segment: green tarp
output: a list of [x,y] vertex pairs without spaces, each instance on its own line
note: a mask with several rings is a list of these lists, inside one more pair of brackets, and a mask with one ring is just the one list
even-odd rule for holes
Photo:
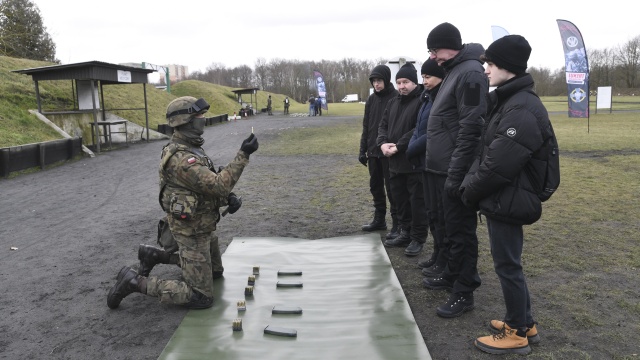
[[[404,359],[416,359],[427,360],[431,358],[378,234],[372,234],[314,240],[287,238],[234,238],[223,255],[224,279],[215,281],[215,303],[211,309],[189,311],[161,355],[159,359],[304,359]],[[285,337],[263,333],[267,325],[296,329],[298,337]],[[272,314],[273,306],[294,306],[302,308],[302,314]],[[245,289],[255,266],[260,266],[252,296],[245,296]],[[302,287],[276,287],[278,282],[302,282]],[[242,319],[242,331],[232,331],[234,319]],[[300,270],[302,275],[278,275],[278,271]],[[246,312],[238,311],[237,304],[241,300],[246,301]]]

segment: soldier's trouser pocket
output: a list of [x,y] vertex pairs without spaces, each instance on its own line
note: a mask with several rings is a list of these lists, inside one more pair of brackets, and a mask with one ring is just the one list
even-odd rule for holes
[[175,219],[184,220],[192,220],[195,215],[198,204],[198,200],[196,196],[185,194],[172,194],[170,201],[169,207],[169,211]]

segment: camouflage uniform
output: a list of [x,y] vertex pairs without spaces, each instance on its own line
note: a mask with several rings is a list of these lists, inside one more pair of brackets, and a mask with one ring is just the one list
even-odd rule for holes
[[227,198],[249,161],[246,153],[239,151],[232,162],[217,174],[212,163],[202,149],[193,147],[176,133],[169,144],[164,147],[159,171],[160,179],[160,203],[167,214],[170,229],[179,247],[180,265],[182,269],[183,280],[164,280],[149,276],[147,284],[147,294],[159,297],[162,303],[184,304],[190,301],[193,288],[207,297],[213,297],[213,273],[223,271],[217,236],[213,234],[220,219],[219,207],[227,205]]

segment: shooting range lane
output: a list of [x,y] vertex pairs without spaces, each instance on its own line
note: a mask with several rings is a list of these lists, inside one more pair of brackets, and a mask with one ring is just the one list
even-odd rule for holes
[[[234,238],[223,255],[224,279],[215,281],[215,303],[211,309],[189,311],[158,359],[339,359],[431,359],[430,355],[378,234],[369,234],[313,240],[286,238]],[[296,329],[297,337],[290,337],[265,334],[264,329],[268,326]],[[271,314],[274,306],[302,307],[302,314]],[[259,275],[255,275],[255,283],[252,296],[244,295],[255,266],[259,266]],[[289,283],[301,282],[303,287],[277,287],[278,281]],[[232,325],[236,319],[242,319],[242,331],[233,331]],[[302,275],[278,275],[278,271],[289,271],[300,270]],[[238,311],[237,302],[246,300],[246,311]]]

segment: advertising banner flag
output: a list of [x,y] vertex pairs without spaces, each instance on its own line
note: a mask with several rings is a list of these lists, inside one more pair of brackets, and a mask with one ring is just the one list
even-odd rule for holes
[[505,36],[509,35],[509,32],[504,28],[500,26],[494,25],[491,26],[492,30],[492,33],[493,41],[495,41]]
[[328,110],[328,107],[326,99],[326,88],[323,76],[321,72],[317,70],[314,70],[314,76],[316,83],[318,95],[321,99],[322,103],[322,109],[327,110]]
[[577,27],[572,23],[566,20],[557,19],[557,21],[562,41],[565,59],[565,71],[568,94],[568,116],[575,118],[589,118],[589,70],[586,50],[582,36]]

